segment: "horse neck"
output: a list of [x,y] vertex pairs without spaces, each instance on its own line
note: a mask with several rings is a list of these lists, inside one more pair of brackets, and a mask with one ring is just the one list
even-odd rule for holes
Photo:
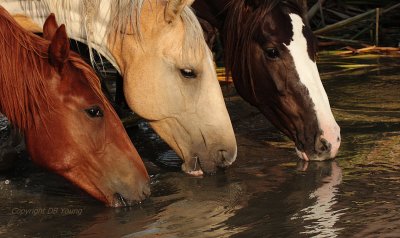
[[[90,4],[84,5],[85,1],[79,0],[60,1],[48,0],[43,0],[39,1],[39,4],[31,3],[34,1],[28,0],[5,0],[5,2],[1,5],[13,15],[18,14],[27,16],[40,26],[43,26],[46,19],[51,13],[55,13],[59,24],[66,24],[67,33],[70,38],[87,44],[89,47],[94,49],[111,62],[116,69],[119,70],[118,66],[108,47],[108,33],[107,29],[110,24],[110,11],[112,1],[102,1],[99,7],[100,11],[96,16],[90,14],[82,14],[84,9],[90,10],[91,6]],[[37,7],[39,6],[47,6],[45,7]]]
[[222,31],[224,26],[225,21],[227,12],[232,1],[233,0],[198,0],[193,3],[193,7],[196,11],[197,16],[208,22],[215,27],[220,31]]

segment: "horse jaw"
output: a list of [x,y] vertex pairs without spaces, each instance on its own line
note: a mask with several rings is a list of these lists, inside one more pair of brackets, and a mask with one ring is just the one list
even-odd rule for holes
[[324,146],[325,142],[329,144],[330,150],[328,154],[308,156],[302,151],[298,152],[299,157],[305,160],[322,160],[334,158],[337,155],[341,140],[340,135],[340,128],[336,122],[332,113],[327,95],[322,84],[317,67],[316,62],[311,59],[308,53],[307,45],[307,41],[303,33],[304,24],[300,16],[296,14],[289,14],[292,22],[293,30],[293,34],[292,41],[286,46],[292,57],[301,82],[308,90],[309,95],[314,105],[319,127],[321,131],[321,137],[316,139],[315,148],[318,148]]

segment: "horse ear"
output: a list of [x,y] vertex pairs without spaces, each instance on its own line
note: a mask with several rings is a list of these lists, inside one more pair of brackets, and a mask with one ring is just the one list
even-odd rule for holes
[[44,39],[51,40],[54,36],[58,28],[58,25],[56,21],[55,15],[52,12],[47,18],[43,26],[43,37]]
[[165,18],[166,22],[171,23],[178,17],[179,17],[182,12],[184,8],[184,7],[189,6],[195,1],[193,0],[169,0],[167,3],[164,14],[165,14]]
[[54,36],[51,41],[51,43],[49,47],[49,60],[52,65],[56,67],[61,71],[64,64],[68,58],[70,51],[70,45],[68,37],[66,33],[65,26],[63,23],[57,30]]

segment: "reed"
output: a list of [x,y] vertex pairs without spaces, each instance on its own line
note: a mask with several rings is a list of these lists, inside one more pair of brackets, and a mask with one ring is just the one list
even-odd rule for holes
[[345,46],[349,45],[358,47],[381,46],[399,47],[400,31],[400,20],[398,16],[400,8],[400,2],[392,0],[373,0],[369,1],[347,0],[336,1],[314,0],[309,0],[307,3],[309,10],[307,15],[308,21],[314,32],[320,40],[322,46]]

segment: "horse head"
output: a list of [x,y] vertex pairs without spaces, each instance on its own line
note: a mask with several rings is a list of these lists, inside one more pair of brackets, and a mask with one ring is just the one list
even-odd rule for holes
[[185,161],[181,168],[188,173],[196,175],[206,172],[215,172],[217,166],[228,166],[235,160],[237,151],[235,136],[216,75],[212,55],[206,44],[198,21],[189,6],[193,1],[176,0],[172,1],[145,1],[138,14],[137,26],[128,24],[125,29],[117,32],[111,41],[113,46],[112,53],[119,66],[124,78],[124,91],[127,102],[131,109],[142,117],[148,120],[153,128],[175,151]]
[[34,117],[34,128],[26,130],[27,148],[33,161],[61,175],[86,191],[94,197],[110,206],[116,207],[129,205],[142,200],[150,193],[149,186],[149,177],[142,161],[130,140],[121,122],[101,91],[99,80],[92,69],[75,53],[69,50],[69,42],[64,25],[58,27],[53,14],[47,20],[44,26],[44,37],[52,41],[48,46],[48,62],[51,66],[45,83],[48,87],[47,99],[52,103],[38,102],[42,112]]
[[226,46],[225,51],[228,71],[230,71],[239,94],[247,101],[258,108],[273,124],[295,142],[297,152],[300,158],[307,160],[323,160],[335,157],[341,142],[340,129],[333,116],[328,99],[319,75],[316,63],[316,41],[311,30],[304,24],[302,9],[295,2],[285,1],[260,1],[256,0],[248,1],[233,1],[229,8],[224,30],[226,31],[224,42]]

